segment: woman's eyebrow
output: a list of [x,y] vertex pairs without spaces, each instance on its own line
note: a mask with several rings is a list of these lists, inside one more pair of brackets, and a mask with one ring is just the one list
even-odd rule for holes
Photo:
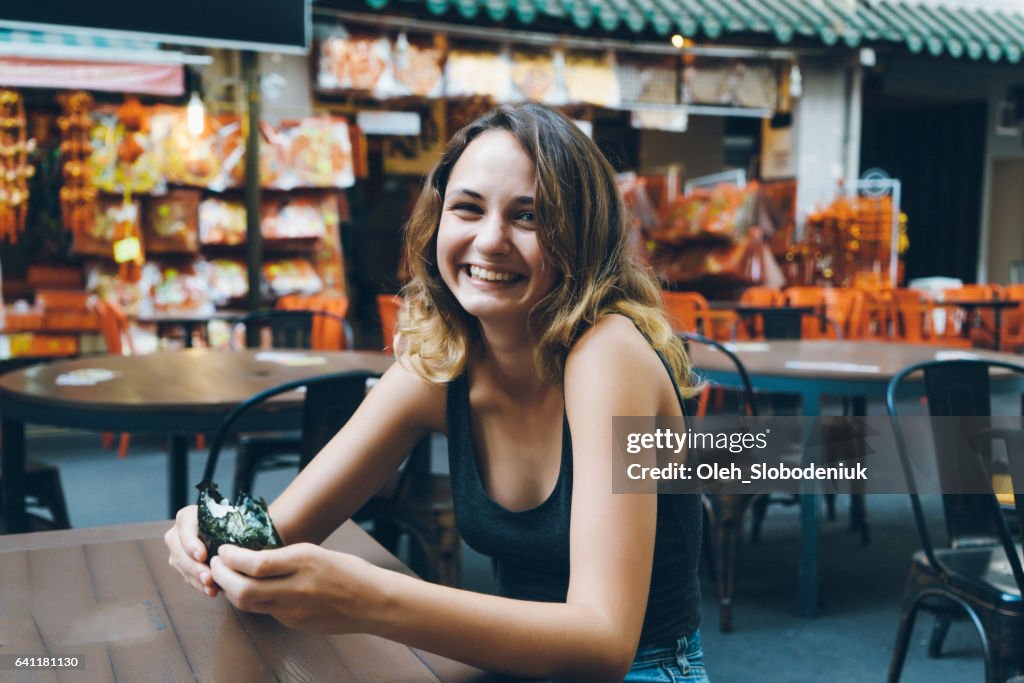
[[467,188],[455,188],[451,193],[452,196],[459,195],[466,195],[474,199],[479,200],[483,200],[483,196],[479,193],[474,191]]
[[[466,188],[456,188],[451,191],[449,196],[453,198],[460,195],[464,195],[469,197],[478,201],[483,201],[484,199],[483,195],[473,190]],[[513,199],[514,203],[522,205],[530,205],[534,204],[534,197],[527,195],[521,195]]]

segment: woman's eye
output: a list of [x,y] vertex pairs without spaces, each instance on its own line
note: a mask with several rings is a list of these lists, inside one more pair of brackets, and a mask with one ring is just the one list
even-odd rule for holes
[[451,210],[458,212],[481,213],[483,212],[478,206],[471,204],[456,204],[451,207]]
[[526,211],[518,214],[517,219],[522,222],[533,223],[535,220],[535,213],[531,211]]

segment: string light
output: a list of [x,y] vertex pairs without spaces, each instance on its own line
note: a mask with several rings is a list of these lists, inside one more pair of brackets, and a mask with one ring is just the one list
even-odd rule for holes
[[197,92],[193,92],[187,105],[186,110],[186,119],[187,129],[190,134],[194,136],[201,136],[205,130],[205,121],[206,115],[204,103]]
[[678,49],[687,48],[692,48],[694,45],[694,40],[686,38],[679,34],[676,34],[672,36],[670,41],[673,47]]

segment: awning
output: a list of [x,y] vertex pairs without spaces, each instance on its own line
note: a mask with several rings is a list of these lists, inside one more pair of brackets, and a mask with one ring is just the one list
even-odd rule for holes
[[[612,32],[625,28],[637,33],[652,31],[660,35],[681,34],[686,37],[704,36],[713,40],[727,33],[767,34],[784,43],[801,36],[817,39],[830,46],[841,42],[851,47],[860,44],[863,37],[874,38],[877,34],[865,7],[845,0],[413,0],[423,2],[432,14],[443,15],[453,10],[470,20],[486,17],[496,22],[512,18],[528,26],[540,18],[567,21],[579,29],[597,28]],[[389,0],[364,0],[370,8],[379,10],[389,5]],[[339,7],[339,2],[324,2],[329,6]]]
[[870,4],[872,10],[888,27],[886,38],[904,43],[913,53],[926,52],[935,56],[946,54],[955,58],[965,56],[976,61],[984,57],[994,62],[1004,59],[1012,63],[1018,63],[1024,54],[1024,14],[995,5],[981,6],[952,5],[894,0],[876,0]]
[[211,64],[212,57],[162,49],[156,42],[83,35],[0,29],[0,86],[55,88],[81,88],[95,90],[177,96],[184,93],[184,64]]
[[[903,43],[910,51],[996,61],[1005,60],[1016,64],[1024,55],[1024,12],[994,4],[965,6],[961,4],[939,5],[933,1],[907,0],[401,0],[363,0],[373,10],[424,3],[429,13],[440,16],[454,11],[467,20],[489,19],[495,22],[515,20],[528,27],[539,19],[563,21],[578,29],[629,30],[635,33],[678,34],[692,38],[720,39],[728,34],[761,34],[786,44],[798,38],[820,41],[827,46],[837,45],[854,47],[867,43]],[[322,5],[337,7],[351,4],[345,1],[325,0]]]

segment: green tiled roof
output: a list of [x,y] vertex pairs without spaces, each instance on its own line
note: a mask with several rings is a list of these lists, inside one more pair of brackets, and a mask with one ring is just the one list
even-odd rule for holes
[[1024,14],[995,8],[945,6],[900,0],[403,0],[363,0],[374,9],[384,9],[390,2],[407,4],[423,2],[431,13],[440,16],[453,11],[470,20],[517,21],[528,27],[538,19],[560,20],[582,30],[653,32],[659,35],[681,34],[686,37],[716,39],[731,33],[763,34],[785,44],[797,37],[816,40],[826,45],[858,46],[864,43],[897,43],[916,53],[1016,63],[1024,57]]

